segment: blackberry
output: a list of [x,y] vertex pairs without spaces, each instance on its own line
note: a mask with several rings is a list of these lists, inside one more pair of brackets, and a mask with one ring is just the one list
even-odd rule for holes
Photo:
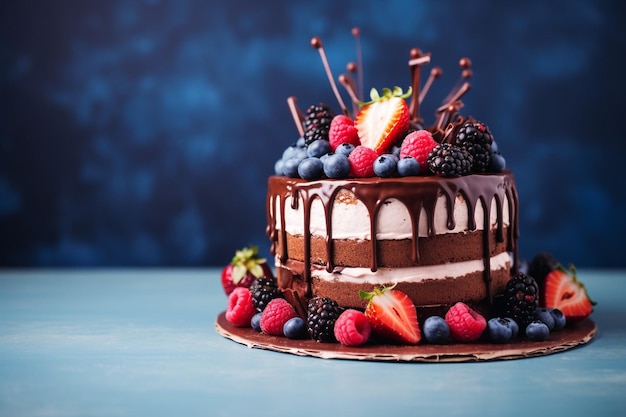
[[513,319],[519,324],[521,328],[525,328],[530,323],[535,320],[535,312],[538,306],[539,291],[537,283],[533,277],[522,273],[518,273],[509,280],[504,291],[502,302],[503,304],[503,315]]
[[304,122],[304,139],[306,144],[308,145],[319,139],[328,140],[329,138],[328,134],[331,122],[334,116],[333,111],[326,105],[322,103],[316,105],[311,105],[306,111],[306,116]]
[[250,287],[251,295],[252,293],[253,304],[257,311],[262,312],[272,299],[282,297],[282,294],[278,287],[276,280],[272,278],[259,278],[254,280]]
[[552,270],[556,269],[559,264],[558,260],[551,254],[547,252],[540,252],[529,262],[528,267],[527,274],[533,277],[539,286],[541,289],[546,277]]
[[428,155],[427,161],[429,170],[433,173],[445,177],[450,177],[466,175],[471,172],[472,162],[472,155],[467,152],[464,148],[446,143],[441,143],[434,148]]
[[491,145],[493,142],[493,136],[487,126],[480,122],[466,122],[458,131],[456,135],[455,144],[466,149],[473,157],[472,172],[483,172],[487,171],[491,154]]
[[313,340],[320,342],[337,342],[334,333],[334,324],[341,313],[343,309],[333,300],[326,297],[316,297],[309,300],[307,306],[307,319],[308,331]]

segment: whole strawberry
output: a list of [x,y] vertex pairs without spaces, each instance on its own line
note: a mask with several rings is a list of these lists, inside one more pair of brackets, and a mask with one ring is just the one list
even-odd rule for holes
[[221,274],[221,281],[225,294],[228,295],[237,287],[242,287],[249,288],[256,278],[273,278],[273,273],[265,258],[259,258],[257,246],[253,246],[237,250],[230,264],[224,267]]

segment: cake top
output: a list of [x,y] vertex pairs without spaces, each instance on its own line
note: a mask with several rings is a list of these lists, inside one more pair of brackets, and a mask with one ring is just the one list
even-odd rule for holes
[[[470,90],[471,59],[464,57],[459,60],[461,73],[458,81],[436,110],[434,124],[425,126],[419,110],[432,84],[443,73],[439,67],[433,67],[423,86],[420,79],[423,66],[430,64],[431,55],[416,48],[411,50],[408,64],[411,75],[411,85],[405,90],[399,87],[377,89],[371,88],[368,101],[363,98],[363,72],[360,53],[360,29],[354,28],[352,33],[356,41],[358,62],[349,62],[346,66],[348,73],[341,74],[335,82],[321,39],[317,37],[311,38],[311,46],[318,51],[328,79],[341,111],[337,114],[325,103],[310,105],[303,114],[298,107],[295,96],[288,97],[287,103],[299,134],[298,140],[286,148],[275,164],[275,174],[312,181],[325,178],[334,179],[377,177],[383,178],[434,175],[444,177],[454,177],[474,174],[499,173],[505,170],[506,163],[488,126],[471,116],[464,116],[459,112],[463,107],[462,97]],[[351,109],[345,104],[337,86],[337,81],[344,88],[351,100]]]

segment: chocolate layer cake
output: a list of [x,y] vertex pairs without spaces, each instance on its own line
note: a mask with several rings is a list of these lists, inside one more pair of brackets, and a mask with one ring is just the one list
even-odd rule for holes
[[367,303],[359,298],[359,290],[370,291],[375,286],[396,284],[397,288],[407,293],[418,307],[445,307],[458,301],[476,305],[490,303],[494,294],[501,293],[517,264],[518,200],[513,173],[506,171],[498,174],[479,174],[450,178],[432,176],[397,178],[372,178],[308,181],[280,176],[270,177],[267,200],[268,232],[276,259],[277,277],[280,289],[299,300],[317,296],[333,298],[342,306],[362,308]]
[[[527,341],[546,341],[552,332],[586,319],[594,307],[573,267],[566,271],[550,254],[539,254],[523,269],[518,260],[519,202],[515,179],[488,126],[472,116],[461,115],[462,96],[470,90],[471,60],[460,58],[461,76],[435,112],[435,123],[427,126],[418,111],[432,82],[443,74],[438,67],[432,68],[424,86],[420,81],[421,67],[430,63],[430,55],[415,48],[410,51],[411,86],[405,90],[398,86],[371,90],[367,101],[362,86],[345,73],[337,78],[353,101],[350,110],[339,93],[320,39],[314,36],[310,45],[318,50],[341,112],[324,103],[311,104],[301,113],[294,96],[286,99],[299,137],[284,149],[274,165],[274,175],[269,177],[266,202],[267,230],[277,275],[255,279],[248,291],[238,288],[230,294],[225,321],[252,326],[261,336],[246,331],[240,338],[255,345],[267,335],[298,339],[310,337],[315,345],[339,342],[342,346],[318,349],[310,345],[283,343],[279,337],[263,344],[273,349],[295,353],[319,351],[322,357],[349,357],[402,360],[404,348],[422,344],[446,346],[437,352],[456,361],[467,351],[474,360],[483,353],[482,341],[500,345],[524,338],[514,349],[487,348],[487,358],[508,357],[508,353],[526,355]],[[431,358],[426,350],[409,350],[411,360]],[[350,73],[362,75],[362,66],[352,63],[346,67]],[[584,337],[592,338],[596,327],[590,322]],[[242,284],[227,276],[225,287]],[[259,266],[245,261],[239,270]],[[356,345],[370,350],[345,352]],[[359,31],[356,27],[352,33],[358,41]],[[562,349],[562,342],[551,346]],[[227,337],[237,332],[225,331]]]

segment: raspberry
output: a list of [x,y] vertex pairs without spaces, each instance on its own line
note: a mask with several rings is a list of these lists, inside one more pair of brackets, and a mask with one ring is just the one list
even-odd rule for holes
[[350,176],[362,178],[367,177],[374,177],[374,172],[373,165],[378,156],[378,154],[373,149],[363,146],[357,146],[350,154],[348,158],[351,164]]
[[260,326],[263,332],[269,335],[283,336],[283,325],[290,319],[297,316],[296,312],[289,302],[282,298],[275,298],[268,303],[262,314],[261,319]]
[[346,309],[337,319],[334,326],[334,333],[335,337],[342,345],[349,346],[358,346],[366,343],[369,339],[371,332],[371,327],[368,318],[360,311],[353,309]]
[[248,288],[242,287],[235,287],[228,297],[227,309],[224,317],[232,324],[237,327],[243,327],[250,326],[250,322],[256,311],[253,303],[252,296]]
[[355,146],[355,147],[361,144],[358,136],[357,129],[355,128],[353,120],[344,115],[341,114],[334,117],[331,122],[328,136],[332,151],[334,152],[338,146],[344,143],[349,143]]
[[472,309],[464,303],[458,302],[448,310],[445,316],[445,321],[449,324],[451,337],[456,340],[462,342],[469,342],[477,340],[485,329],[487,325],[485,318],[477,312]]
[[417,160],[419,164],[421,173],[424,173],[428,171],[428,165],[427,163],[428,155],[438,144],[433,138],[431,133],[426,130],[418,130],[408,134],[403,141],[400,150],[400,158],[403,158],[407,156],[411,156]]

